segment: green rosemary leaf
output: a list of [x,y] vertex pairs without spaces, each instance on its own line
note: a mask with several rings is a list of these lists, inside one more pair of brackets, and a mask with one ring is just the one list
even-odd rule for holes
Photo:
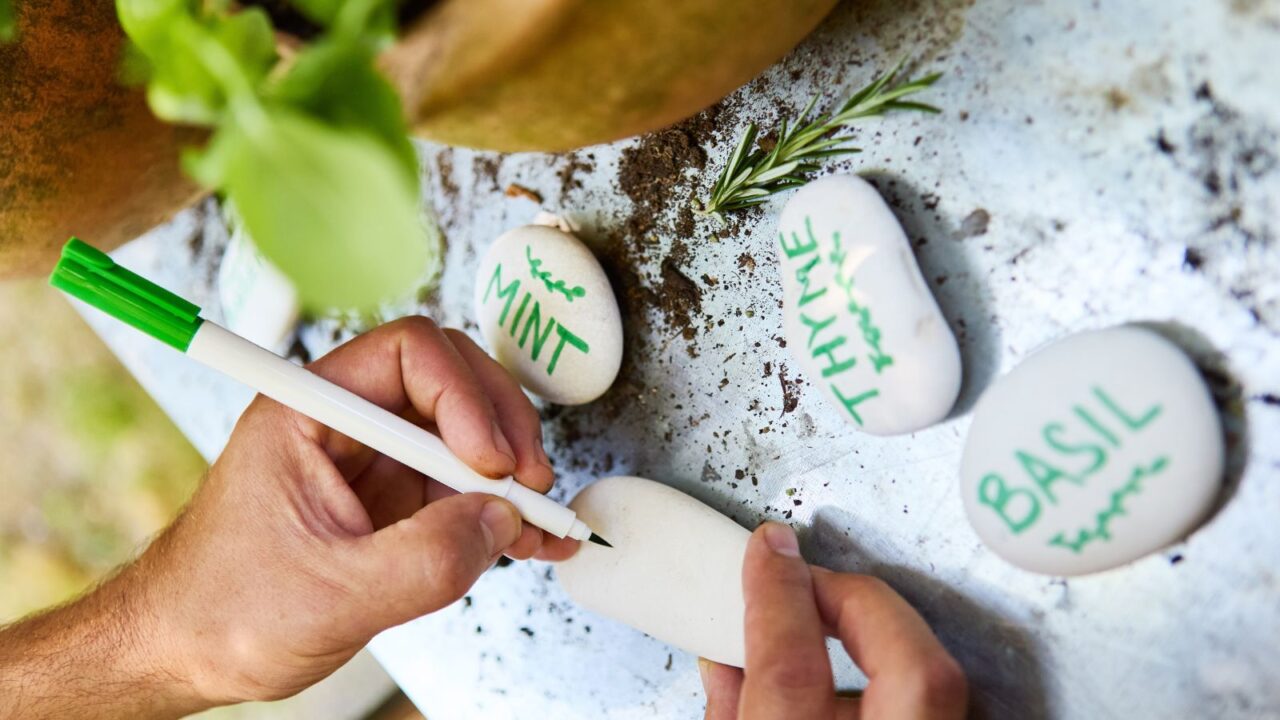
[[810,99],[806,105],[799,114],[796,121],[798,124],[804,121],[815,106],[819,98],[819,94],[814,94]]
[[723,217],[724,213],[760,205],[771,195],[801,186],[821,167],[820,160],[862,152],[860,148],[845,145],[849,138],[838,134],[844,129],[863,119],[898,111],[937,113],[939,109],[926,103],[904,99],[930,87],[941,77],[941,73],[932,73],[916,79],[898,82],[897,77],[906,60],[900,60],[889,70],[855,93],[830,115],[809,120],[820,96],[814,94],[795,118],[783,119],[776,134],[776,144],[767,152],[758,145],[758,125],[750,123],[721,170],[707,199],[700,204],[699,213]]
[[881,89],[895,77],[905,62],[905,58],[900,58],[898,62],[887,72],[883,74],[869,85],[848,99],[836,114],[841,113],[864,102],[879,93]]
[[941,108],[925,103],[906,101],[896,101],[887,105],[888,109],[899,110],[910,110],[933,114],[937,114],[942,112]]
[[797,161],[791,161],[760,173],[754,177],[754,182],[759,185],[765,185],[775,180],[789,175],[795,171],[800,163]]
[[730,168],[738,168],[745,157],[750,147],[756,138],[757,128],[755,124],[751,122],[734,152],[731,156],[726,166],[726,172]]

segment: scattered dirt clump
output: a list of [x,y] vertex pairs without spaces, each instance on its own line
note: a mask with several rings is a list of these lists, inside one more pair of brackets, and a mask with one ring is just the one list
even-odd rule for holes
[[786,367],[779,368],[779,377],[782,393],[782,414],[786,414],[796,410],[799,402],[799,398],[795,381],[788,381],[786,374]]
[[580,190],[584,187],[582,180],[577,176],[581,173],[589,173],[595,170],[595,159],[593,154],[583,155],[577,152],[570,152],[565,155],[565,162],[557,171],[557,177],[560,182],[560,201],[562,205],[566,202],[566,197],[571,191]]
[[543,198],[541,194],[534,190],[519,184],[510,183],[504,191],[505,197],[518,198],[525,198],[539,205],[543,204]]
[[453,177],[453,163],[452,150],[443,150],[436,156],[436,175],[439,181],[442,194],[451,203],[456,200],[460,189]]
[[499,187],[498,174],[501,163],[501,156],[494,154],[477,156],[474,161],[475,170],[479,179],[487,180],[491,189],[496,191]]
[[[702,290],[698,284],[682,272],[672,257],[668,257],[662,261],[661,270],[662,281],[658,298],[659,306],[670,324],[677,329],[685,340],[691,341],[696,337],[695,316],[700,314]],[[690,354],[696,356],[696,350],[691,344]]]
[[679,125],[643,137],[640,143],[623,151],[618,176],[619,186],[634,204],[634,210],[627,222],[628,235],[651,233],[658,221],[658,217],[671,205],[673,189],[678,185],[689,168],[700,170],[706,167],[707,155],[692,134]]

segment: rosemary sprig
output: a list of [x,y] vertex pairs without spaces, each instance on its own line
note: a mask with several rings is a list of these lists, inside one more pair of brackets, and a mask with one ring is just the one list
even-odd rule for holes
[[824,159],[861,152],[860,148],[846,145],[850,138],[834,136],[840,131],[865,118],[880,116],[895,110],[909,110],[932,113],[941,112],[935,106],[905,99],[932,86],[942,75],[936,72],[911,81],[895,82],[904,62],[900,60],[894,67],[857,92],[830,115],[808,120],[820,96],[812,97],[796,119],[783,121],[774,147],[768,152],[756,144],[758,129],[754,123],[749,125],[718,178],[709,198],[702,202],[699,213],[723,218],[724,213],[762,204],[770,195],[803,185]]

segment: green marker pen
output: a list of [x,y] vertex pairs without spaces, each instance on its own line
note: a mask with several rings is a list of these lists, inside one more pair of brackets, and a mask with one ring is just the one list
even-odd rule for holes
[[199,307],[116,264],[109,256],[73,237],[64,246],[60,260],[50,278],[51,285],[164,342],[200,362],[309,417],[445,484],[459,492],[482,492],[503,497],[515,505],[526,521],[552,534],[607,545],[573,511],[507,477],[497,480],[482,476],[460,461],[438,437],[386,410],[290,362],[199,316]]

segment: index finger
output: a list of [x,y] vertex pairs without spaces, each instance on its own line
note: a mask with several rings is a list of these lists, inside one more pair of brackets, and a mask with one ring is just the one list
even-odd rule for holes
[[849,655],[870,680],[861,700],[862,713],[867,717],[924,718],[964,718],[967,705],[967,683],[960,667],[939,642],[921,616],[897,593],[882,581],[871,576],[835,573],[819,568],[813,568],[815,596],[820,614],[825,622],[835,629]]
[[[472,370],[441,330],[428,318],[409,317],[383,325],[344,344],[308,366],[315,373],[397,415],[413,409],[426,419],[433,421],[446,445],[465,463],[480,473],[495,477],[511,474],[516,466],[514,454],[497,421],[493,405]],[[332,455],[336,446],[339,454],[350,449],[325,442]],[[322,428],[317,424],[307,427]]]
[[834,691],[832,673],[813,592],[810,569],[801,557],[795,532],[788,526],[770,522],[759,527],[749,540],[743,566],[743,586],[746,604],[745,613],[746,665],[740,708],[743,716],[750,718],[830,718],[834,710]]

